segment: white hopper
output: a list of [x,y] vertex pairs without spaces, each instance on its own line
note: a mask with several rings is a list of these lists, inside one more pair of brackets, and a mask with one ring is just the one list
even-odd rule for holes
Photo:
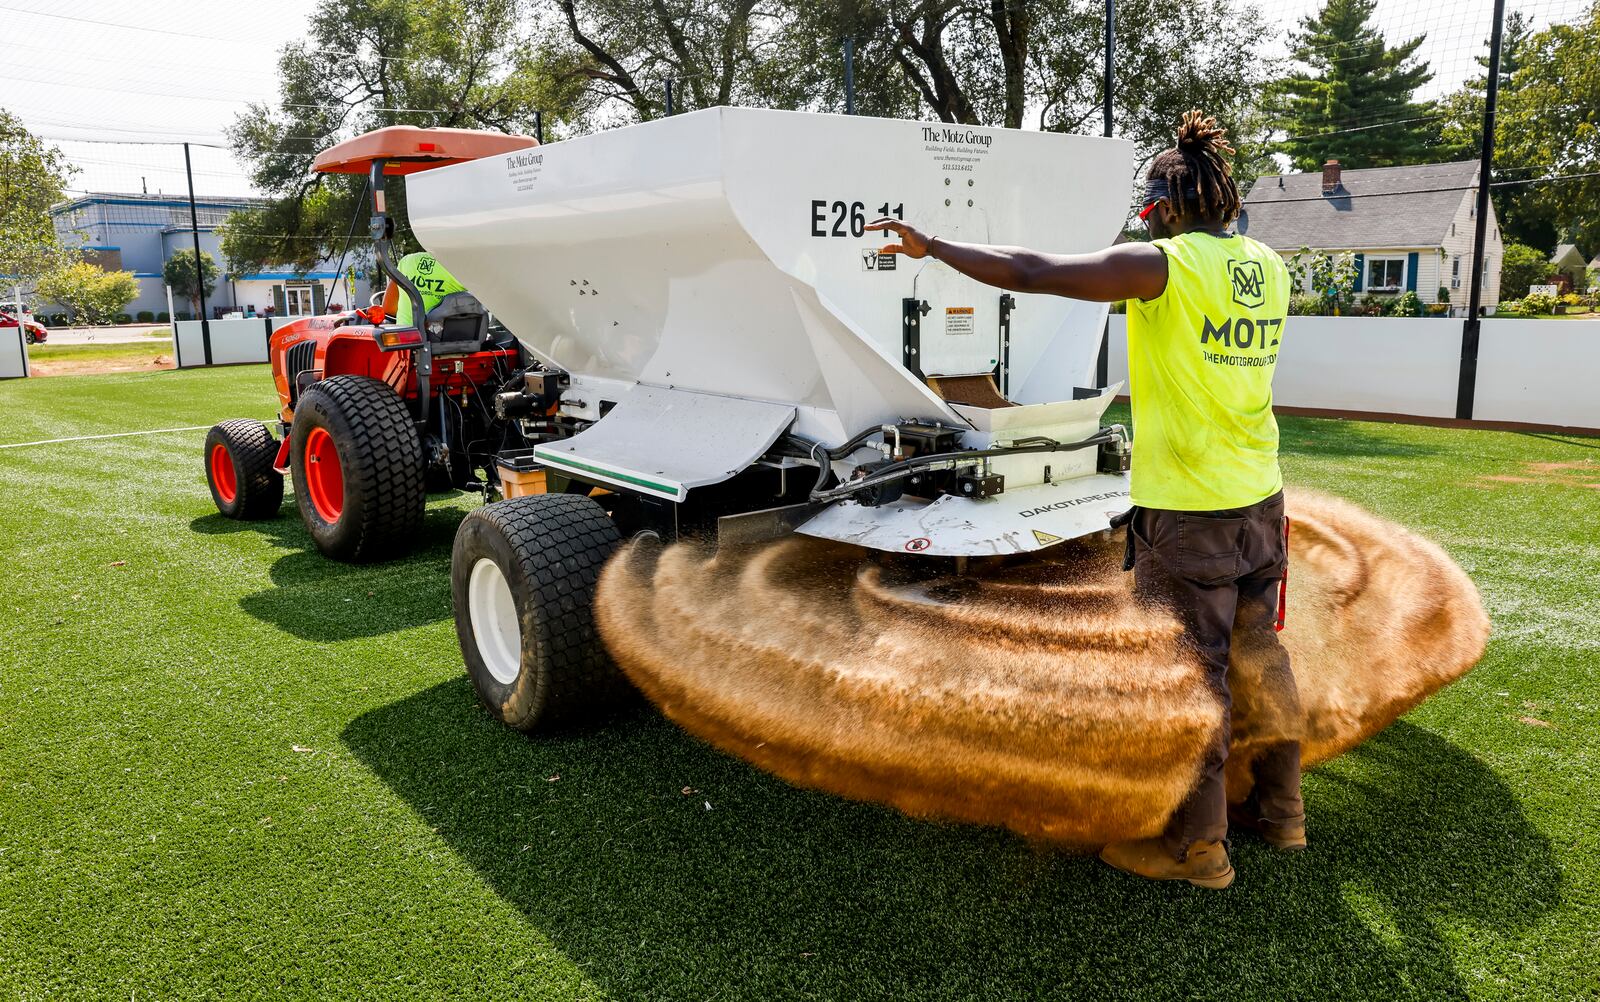
[[[986,374],[1005,364],[1001,291],[966,279],[938,262],[876,256],[886,236],[861,232],[864,224],[885,211],[949,239],[1026,245],[1052,252],[1086,252],[1109,244],[1125,219],[1133,150],[1125,141],[1001,129],[720,107],[416,174],[408,178],[408,214],[422,242],[540,358],[573,374],[569,405],[576,416],[598,418],[602,400],[616,403],[603,422],[538,454],[544,460],[628,478],[627,486],[679,500],[695,485],[717,482],[748,466],[785,430],[832,445],[869,426],[910,418],[973,426],[907,369],[907,360],[928,375]],[[1023,405],[1072,400],[1074,386],[1090,385],[1106,307],[1049,296],[1017,295],[1010,316],[1009,370],[1000,375],[1006,395]],[[903,322],[907,299],[927,304],[917,324],[920,351],[908,357]],[[1104,403],[1086,400],[1069,422],[1081,437],[1092,431]]]

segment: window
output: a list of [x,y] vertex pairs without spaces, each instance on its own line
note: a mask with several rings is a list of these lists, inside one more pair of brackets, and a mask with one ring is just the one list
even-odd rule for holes
[[292,287],[285,288],[286,302],[286,316],[302,316],[309,315],[313,312],[312,291],[309,287]]
[[1402,257],[1368,258],[1366,264],[1367,271],[1366,280],[1366,289],[1370,292],[1396,292],[1405,286],[1405,271],[1406,259]]
[[1461,286],[1460,280],[1461,266],[1461,257],[1457,255],[1452,258],[1451,280],[1450,287],[1458,290]]

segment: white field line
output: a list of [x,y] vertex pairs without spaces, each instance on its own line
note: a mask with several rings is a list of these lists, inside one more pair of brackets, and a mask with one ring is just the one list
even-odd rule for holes
[[0,444],[0,450],[85,441],[112,439],[126,437],[162,434],[200,430],[208,430],[211,426],[189,426],[183,427],[142,431],[127,432],[54,439],[12,444]]

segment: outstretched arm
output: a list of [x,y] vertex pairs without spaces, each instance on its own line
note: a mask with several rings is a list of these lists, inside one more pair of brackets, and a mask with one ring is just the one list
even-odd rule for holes
[[959,243],[925,235],[909,224],[893,219],[880,219],[865,228],[891,231],[901,239],[882,248],[884,253],[902,253],[915,259],[930,256],[983,283],[1013,291],[1051,294],[1083,300],[1109,302],[1131,299],[1154,299],[1163,293],[1167,280],[1166,254],[1152,244],[1131,242],[1088,254],[1072,255],[1047,254],[1017,247]]

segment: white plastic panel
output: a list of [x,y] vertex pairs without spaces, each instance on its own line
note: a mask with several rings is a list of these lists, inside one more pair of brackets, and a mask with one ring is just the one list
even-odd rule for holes
[[[267,362],[269,322],[266,318],[244,318],[232,320],[213,320],[209,322],[212,350],[212,365]],[[178,321],[174,325],[176,343],[182,369],[205,366],[203,331],[201,321]]]
[[722,482],[753,464],[794,420],[795,407],[659,387],[639,386],[627,394],[603,419],[571,438],[543,444],[535,448],[535,457],[545,465],[670,500],[681,501],[691,488]]

